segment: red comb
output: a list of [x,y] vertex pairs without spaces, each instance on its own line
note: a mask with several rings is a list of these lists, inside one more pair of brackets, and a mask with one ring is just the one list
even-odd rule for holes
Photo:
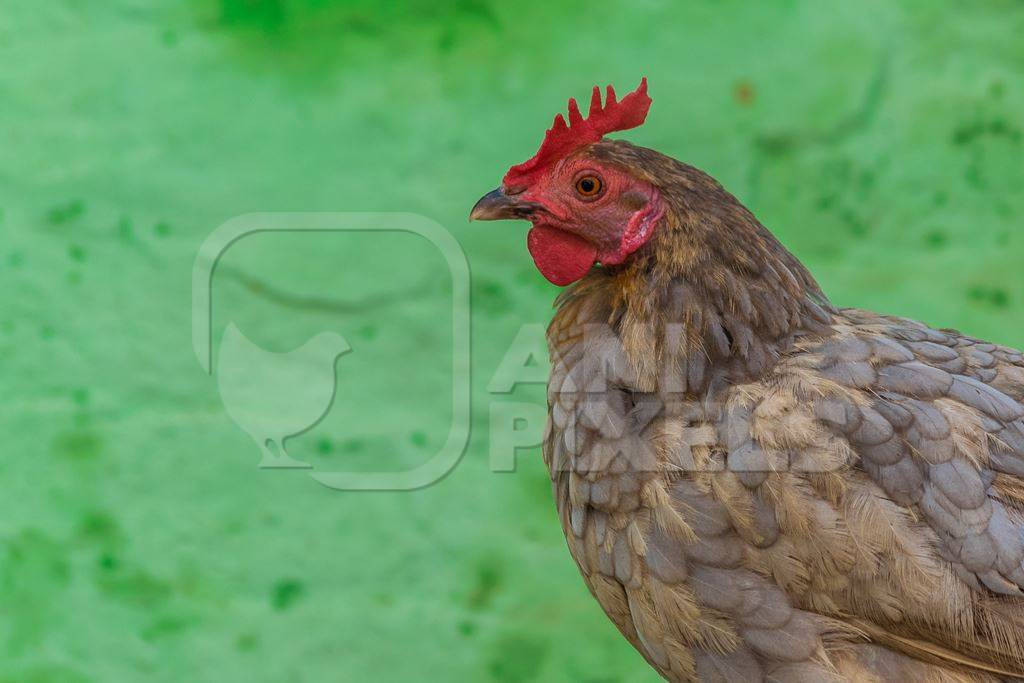
[[599,86],[594,86],[588,116],[584,119],[574,98],[570,98],[568,104],[569,122],[568,126],[561,113],[555,116],[552,128],[548,130],[538,151],[534,157],[509,169],[503,180],[504,187],[515,187],[530,184],[536,174],[552,162],[562,158],[582,146],[598,141],[607,133],[635,128],[644,122],[652,102],[647,93],[647,82],[645,76],[637,89],[617,102],[613,86],[607,85],[605,102],[602,106]]

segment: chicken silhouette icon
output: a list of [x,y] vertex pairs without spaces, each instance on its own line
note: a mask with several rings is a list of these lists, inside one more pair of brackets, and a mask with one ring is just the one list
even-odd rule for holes
[[260,468],[309,468],[309,464],[289,456],[285,448],[285,440],[309,430],[324,418],[332,405],[336,389],[335,362],[352,349],[342,336],[331,332],[320,333],[295,350],[282,353],[270,352],[256,345],[242,333],[234,323],[229,323],[223,335],[218,358],[218,386],[227,413],[258,445],[262,454]]

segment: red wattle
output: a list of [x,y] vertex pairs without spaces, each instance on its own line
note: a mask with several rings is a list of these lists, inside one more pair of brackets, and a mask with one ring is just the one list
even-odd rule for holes
[[536,226],[529,231],[527,241],[529,250],[537,267],[547,280],[558,286],[565,286],[583,277],[596,260],[597,252],[596,248],[582,238],[566,231],[546,226]]

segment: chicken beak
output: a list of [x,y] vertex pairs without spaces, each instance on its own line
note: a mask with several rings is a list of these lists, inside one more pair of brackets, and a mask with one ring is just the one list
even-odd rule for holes
[[478,220],[527,219],[539,208],[539,204],[520,200],[517,195],[507,195],[502,188],[498,188],[481,197],[474,206],[469,216],[470,221]]

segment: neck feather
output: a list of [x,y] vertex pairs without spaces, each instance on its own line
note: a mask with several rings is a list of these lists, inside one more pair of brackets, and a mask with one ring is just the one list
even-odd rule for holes
[[592,317],[590,322],[611,324],[618,335],[644,390],[656,391],[666,367],[682,372],[687,392],[703,392],[714,377],[724,377],[733,383],[759,377],[803,334],[826,334],[834,310],[806,268],[769,233],[747,209],[708,175],[672,160],[674,165],[656,174],[667,211],[650,242],[622,266],[597,268],[560,297],[553,327]]

